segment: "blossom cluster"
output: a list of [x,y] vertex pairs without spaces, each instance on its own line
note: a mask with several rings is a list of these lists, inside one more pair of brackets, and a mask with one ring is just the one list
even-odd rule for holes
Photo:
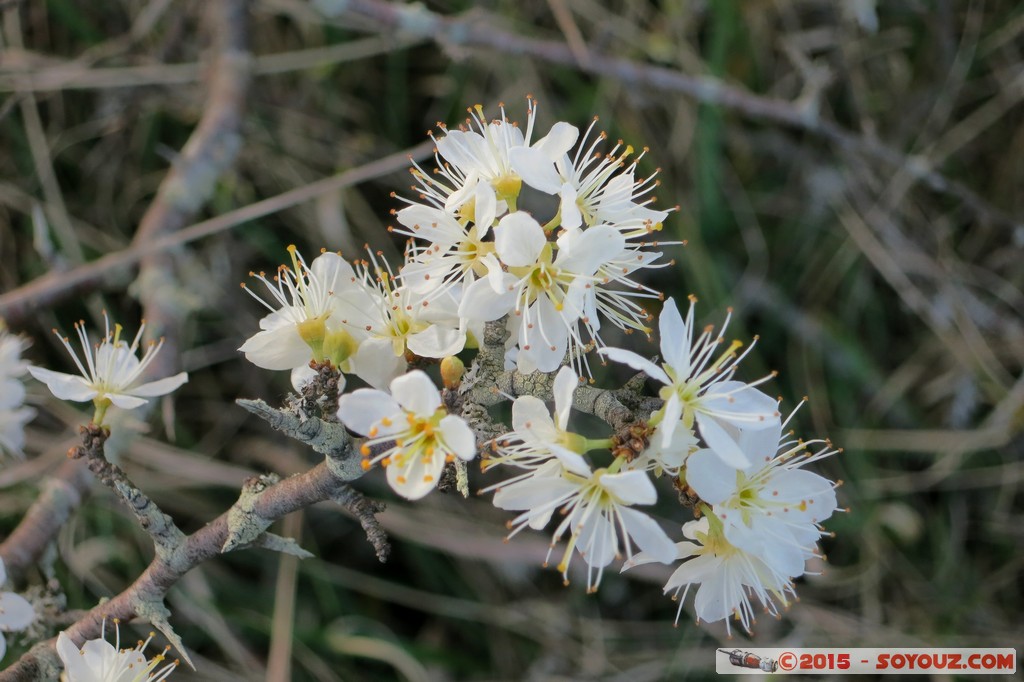
[[[466,464],[483,451],[482,470],[507,474],[484,488],[497,508],[514,512],[508,537],[553,526],[548,561],[562,542],[556,566],[568,584],[574,557],[583,559],[587,591],[597,591],[608,566],[623,559],[623,570],[647,562],[679,563],[664,588],[682,603],[692,587],[698,621],[734,620],[750,631],[756,603],[773,615],[788,604],[824,532],[822,525],[837,509],[836,484],[804,467],[837,452],[828,441],[797,439],[761,385],[775,374],[743,382],[736,371],[753,346],[726,340],[731,311],[720,328],[696,326],[696,297],[683,315],[676,302],[637,280],[643,270],[669,265],[655,239],[670,211],[653,208],[655,176],[638,176],[639,153],[620,141],[605,152],[606,135],[561,122],[535,137],[536,104],[529,99],[525,130],[502,115],[490,121],[477,106],[463,127],[436,135],[436,169],[412,168],[416,198],[405,198],[391,231],[406,238],[403,264],[395,271],[377,252],[353,263],[326,249],[308,263],[294,244],[275,274],[251,273],[259,287],[241,286],[267,310],[256,333],[238,349],[259,368],[290,371],[295,391],[304,392],[325,368],[335,372],[338,399],[322,415],[352,431],[364,471],[383,467],[392,490],[411,501],[423,498],[449,477],[465,490]],[[187,374],[151,380],[146,374],[163,341],[142,345],[144,322],[131,342],[105,315],[103,336],[94,342],[82,321],[74,325],[81,352],[58,333],[79,374],[65,374],[22,362],[23,341],[0,330],[0,450],[19,454],[31,409],[20,407],[25,391],[18,378],[26,369],[61,399],[94,403],[93,423],[102,425],[108,408],[134,409],[185,384]],[[504,348],[487,349],[506,373],[550,375],[533,383],[553,399],[553,410],[536,395],[520,395],[513,399],[510,430],[472,423],[460,411],[480,359],[462,386],[462,353],[483,344],[486,323],[499,323],[508,333]],[[653,406],[605,437],[591,438],[571,427],[573,409],[593,409],[592,358],[638,369],[660,388]],[[69,679],[165,679],[175,667],[141,655],[145,644],[126,650],[100,639],[77,646],[62,632],[57,644]],[[660,361],[606,342],[607,324],[619,331],[660,337]],[[655,514],[667,500],[685,500],[693,516],[677,542]],[[0,631],[20,625],[26,615],[17,595],[0,593]],[[422,368],[441,362],[444,391]],[[367,385],[347,393],[346,373]],[[644,305],[662,303],[656,325]]]

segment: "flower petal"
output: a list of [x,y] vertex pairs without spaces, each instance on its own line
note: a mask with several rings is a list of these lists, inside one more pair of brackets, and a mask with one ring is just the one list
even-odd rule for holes
[[612,474],[605,474],[600,477],[600,485],[624,503],[629,505],[638,504],[650,505],[657,501],[657,492],[646,472],[636,470]]
[[557,122],[552,127],[547,135],[533,144],[532,149],[541,151],[550,159],[554,161],[560,158],[572,148],[579,136],[578,128],[566,122]]
[[515,283],[515,277],[506,273],[498,276],[502,291],[496,291],[489,278],[476,280],[465,289],[459,308],[459,316],[469,320],[486,322],[496,320],[509,313],[515,304],[515,292],[507,286]]
[[83,402],[91,400],[99,394],[83,377],[52,371],[41,367],[31,366],[27,367],[33,377],[46,384],[55,397],[62,400],[69,400],[79,402]]
[[546,235],[538,222],[522,210],[503,217],[495,228],[495,247],[499,257],[504,264],[510,266],[526,266],[535,264],[542,250],[547,243]]
[[172,392],[188,381],[188,373],[182,372],[174,376],[142,384],[130,389],[130,394],[145,397],[152,397],[161,396]]
[[399,420],[404,427],[404,419],[402,419],[402,409],[392,396],[380,390],[363,388],[341,396],[337,413],[338,418],[351,430],[362,435],[368,435],[375,426],[387,434],[387,429],[382,427],[379,423],[382,418],[389,418],[394,422],[392,428],[397,427]]
[[615,362],[625,364],[635,369],[642,371],[652,378],[666,385],[671,385],[673,383],[664,370],[649,360],[632,351],[610,347],[598,349],[599,354],[604,356]]
[[534,147],[518,147],[510,150],[509,155],[510,164],[514,170],[528,186],[550,195],[557,194],[562,184],[562,180],[554,166],[554,159]]
[[707,449],[701,449],[691,455],[687,461],[686,470],[686,483],[694,489],[702,500],[713,505],[722,503],[729,499],[737,492],[737,469],[724,462],[714,451]]
[[620,507],[618,511],[628,533],[645,555],[655,561],[667,564],[676,561],[677,551],[676,545],[654,519],[635,509]]
[[560,370],[554,379],[553,391],[555,406],[556,422],[559,429],[565,432],[573,400],[573,396],[579,384],[579,378],[573,368],[567,365]]
[[455,455],[464,460],[472,460],[477,454],[476,436],[464,419],[454,415],[446,415],[440,422],[439,427],[445,443]]
[[103,393],[103,397],[110,400],[112,404],[122,409],[129,410],[134,409],[146,404],[148,400],[144,398],[140,398],[135,396],[122,393]]
[[676,376],[681,377],[690,377],[691,338],[692,332],[683,321],[673,298],[668,298],[659,317],[660,348],[665,362],[675,370]]
[[405,462],[405,466],[401,466],[394,461],[386,467],[386,477],[389,484],[395,492],[409,500],[415,500],[420,499],[432,491],[436,486],[444,465],[444,458],[439,456],[428,457],[418,456],[412,456]]
[[312,349],[303,341],[294,323],[259,332],[247,340],[238,350],[243,352],[248,360],[259,367],[271,370],[289,370],[312,359]]
[[424,330],[408,336],[406,340],[408,348],[411,352],[421,357],[438,358],[454,355],[463,349],[466,339],[465,332],[438,324],[432,324]]
[[13,631],[19,631],[25,629],[35,620],[36,616],[33,606],[25,599],[19,595],[11,592],[1,592],[0,597],[0,630]]
[[431,416],[441,404],[441,398],[437,387],[426,373],[421,370],[414,370],[393,380],[390,385],[390,392],[397,402],[405,410],[422,417]]
[[386,388],[394,378],[400,375],[408,368],[404,356],[399,357],[394,354],[391,340],[387,338],[368,338],[361,343],[350,361],[354,373],[374,388],[382,390]]
[[750,462],[735,439],[713,418],[706,414],[696,413],[696,420],[700,434],[710,449],[727,464],[735,469],[745,470],[750,464]]

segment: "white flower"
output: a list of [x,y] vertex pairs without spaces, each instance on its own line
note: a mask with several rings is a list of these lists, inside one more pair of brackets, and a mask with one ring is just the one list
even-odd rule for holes
[[586,346],[579,333],[578,323],[590,324],[591,320],[584,306],[587,290],[596,280],[594,275],[601,263],[622,250],[623,237],[611,227],[601,226],[584,231],[579,238],[559,246],[556,253],[539,224],[529,215],[518,211],[504,217],[495,229],[495,246],[501,265],[491,255],[485,258],[489,271],[487,278],[476,281],[466,289],[459,310],[461,317],[483,321],[495,320],[512,311],[517,317],[519,352],[517,358],[520,370],[550,372],[559,367],[571,343],[574,350],[573,359],[580,357]]
[[690,456],[686,466],[686,482],[712,509],[724,528],[725,536],[731,544],[759,558],[781,574],[796,578],[803,573],[806,559],[814,555],[817,540],[824,534],[819,525],[831,516],[837,508],[835,484],[821,476],[801,468],[807,463],[819,460],[837,452],[826,447],[812,454],[808,447],[824,441],[780,441],[781,426],[741,434],[738,442],[752,464],[738,472],[708,450],[700,450]]
[[9,454],[18,457],[23,456],[24,438],[24,425],[35,416],[35,409],[24,407],[25,389],[20,379],[27,369],[27,363],[21,358],[21,354],[28,345],[24,338],[8,333],[2,320],[0,320],[0,455]]
[[[723,352],[715,356],[716,347],[723,341],[722,335],[713,335],[713,327],[706,327],[697,339],[693,338],[695,299],[691,297],[691,304],[685,323],[681,317],[673,299],[668,299],[659,319],[660,345],[664,361],[660,367],[632,351],[614,348],[604,348],[598,351],[614,361],[623,363],[640,370],[666,386],[659,393],[665,401],[659,425],[664,443],[670,442],[679,423],[690,429],[695,421],[703,441],[733,469],[744,469],[750,462],[737,441],[737,433],[768,428],[779,424],[777,402],[753,387],[771,378],[775,373],[749,384],[731,380],[739,363],[752,346],[739,356],[735,352],[742,344],[736,340]],[[721,334],[727,328],[729,320],[727,315]]]
[[[4,657],[6,650],[6,641],[3,633],[7,632],[25,630],[35,619],[35,611],[31,604],[20,595],[10,592],[0,592],[0,661]],[[6,571],[3,559],[0,557],[0,587],[6,582]]]
[[511,537],[527,526],[540,531],[559,508],[565,517],[554,530],[552,546],[569,532],[568,545],[558,567],[566,581],[574,547],[588,565],[587,589],[594,592],[600,583],[604,567],[620,556],[620,546],[628,558],[633,556],[633,543],[666,563],[674,558],[674,544],[650,517],[630,507],[636,504],[653,504],[658,496],[649,478],[641,471],[617,472],[618,464],[592,472],[585,458],[577,452],[586,449],[586,439],[566,430],[573,392],[578,385],[578,377],[570,367],[563,367],[556,376],[554,385],[555,417],[553,421],[543,402],[531,396],[520,396],[513,404],[513,431],[496,439],[497,456],[487,462],[488,468],[500,464],[521,468],[526,472],[481,491],[495,491],[493,502],[498,508],[524,512],[511,521]]
[[[542,192],[559,196],[559,211],[561,227],[568,229],[605,224],[613,225],[628,237],[645,235],[660,229],[669,211],[658,211],[647,207],[654,199],[644,198],[657,186],[655,175],[635,181],[636,165],[646,152],[646,148],[627,165],[627,160],[634,152],[634,148],[619,141],[608,153],[599,153],[596,147],[608,137],[602,131],[592,143],[588,141],[596,123],[596,118],[583,136],[575,156],[570,157],[567,153],[553,158],[534,147],[518,147],[509,151],[511,165],[526,184]],[[575,127],[569,126],[574,134],[565,134],[566,139],[579,136]]]
[[[533,147],[553,160],[561,156],[575,143],[578,132],[575,127],[563,122],[556,123],[545,137],[535,142],[532,141],[536,110],[534,99],[528,99],[527,124],[525,134],[515,123],[509,122],[502,106],[500,119],[487,122],[481,105],[469,109],[470,117],[467,121],[467,129],[450,130],[439,124],[445,136],[435,139],[438,156],[436,177],[414,164],[413,175],[417,182],[422,198],[430,204],[451,212],[459,212],[466,217],[475,217],[479,185],[483,185],[485,192],[493,192],[495,205],[494,217],[502,215],[514,203],[523,182],[513,169],[509,157],[511,150],[522,147]],[[476,221],[484,232],[490,226]]]
[[65,632],[59,632],[56,649],[64,665],[67,682],[157,682],[167,679],[177,666],[177,661],[171,662],[157,671],[158,666],[165,660],[165,654],[159,654],[148,660],[142,653],[153,637],[153,633],[144,641],[139,641],[134,648],[121,648],[119,626],[115,620],[115,645],[105,641],[105,620],[103,633],[99,639],[88,640],[79,649]]
[[74,324],[83,352],[84,364],[67,339],[54,330],[70,354],[81,375],[71,375],[33,366],[28,367],[30,373],[38,380],[44,382],[57,399],[79,402],[93,401],[96,407],[94,422],[100,425],[107,408],[112,404],[123,409],[133,409],[148,403],[147,399],[167,394],[175,390],[187,381],[188,375],[184,371],[174,376],[140,384],[141,377],[162,346],[163,340],[149,343],[141,358],[136,356],[145,326],[143,322],[130,347],[121,339],[122,326],[116,323],[111,331],[109,318],[104,311],[105,333],[101,343],[92,346],[83,321]]
[[[765,563],[757,557],[731,545],[722,534],[711,527],[709,519],[705,518],[685,524],[683,528],[684,536],[692,540],[698,540],[700,544],[685,541],[677,544],[677,558],[685,562],[674,571],[664,587],[665,593],[673,592],[673,599],[679,602],[676,624],[691,586],[698,585],[693,605],[699,621],[712,622],[726,620],[727,631],[731,629],[728,619],[731,615],[748,633],[755,620],[753,598],[757,599],[769,615],[778,615],[780,606],[788,606],[790,596],[796,596],[788,576]],[[643,552],[624,566],[623,570],[658,559]]]
[[333,315],[337,294],[357,281],[352,267],[337,253],[324,252],[308,266],[293,244],[287,248],[292,258],[292,266],[280,265],[272,283],[264,274],[249,273],[265,284],[272,297],[273,306],[243,284],[245,290],[271,312],[259,322],[261,331],[250,338],[239,348],[250,362],[265,369],[278,370],[291,369],[325,358],[324,346],[328,332],[338,327],[338,319]]
[[[379,461],[386,469],[388,483],[397,493],[408,499],[421,499],[436,486],[445,463],[457,457],[463,460],[471,460],[477,452],[475,434],[461,417],[448,414],[442,405],[440,394],[428,376],[420,370],[415,370],[393,380],[390,385],[391,395],[375,389],[360,389],[339,398],[338,418],[351,430],[368,437],[362,446],[363,468],[368,469]],[[374,448],[379,445],[391,445],[374,456]]]
[[605,567],[624,553],[628,559],[634,556],[633,543],[656,560],[668,563],[676,557],[673,543],[652,518],[630,507],[653,504],[657,499],[657,493],[646,473],[639,471],[612,472],[604,468],[583,472],[568,469],[559,458],[507,483],[498,484],[493,503],[500,509],[524,511],[510,522],[512,530],[510,537],[526,526],[539,530],[547,524],[556,509],[564,516],[553,532],[551,549],[568,532],[569,537],[566,549],[557,567],[566,581],[574,549],[578,550],[587,565],[587,591],[592,592],[598,589]]

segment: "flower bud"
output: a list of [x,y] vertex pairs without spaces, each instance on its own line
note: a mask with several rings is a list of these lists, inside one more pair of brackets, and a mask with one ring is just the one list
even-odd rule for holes
[[441,376],[445,388],[450,389],[454,389],[458,387],[466,371],[464,363],[457,356],[447,356],[442,361],[440,365]]

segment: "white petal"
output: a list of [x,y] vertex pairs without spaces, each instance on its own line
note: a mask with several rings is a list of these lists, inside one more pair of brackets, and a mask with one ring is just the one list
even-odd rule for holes
[[554,264],[576,273],[591,275],[596,272],[598,268],[609,260],[617,256],[624,250],[625,240],[622,234],[615,228],[607,225],[599,225],[582,231],[581,237],[573,243],[572,249],[561,250]]
[[565,431],[573,401],[574,392],[579,385],[579,378],[574,370],[569,366],[565,366],[557,373],[553,387],[553,391],[556,413],[556,422],[559,429]]
[[188,373],[182,372],[174,376],[143,384],[130,389],[130,394],[145,397],[154,397],[167,394],[175,390],[188,381]]
[[376,389],[385,389],[393,379],[403,373],[408,368],[404,357],[395,356],[392,343],[389,338],[369,338],[362,342],[354,355],[349,361],[354,373]]
[[625,364],[635,369],[642,371],[652,378],[666,385],[672,385],[672,381],[662,369],[649,360],[632,351],[610,347],[598,349],[598,353],[606,357],[615,362]]
[[432,324],[424,330],[415,334],[408,336],[406,340],[409,350],[420,357],[443,358],[460,352],[464,347],[466,339],[465,332],[438,324]]
[[600,481],[601,486],[610,492],[625,504],[652,504],[657,501],[657,491],[645,472],[641,471],[628,471],[614,474],[605,474],[601,476]]
[[96,676],[86,663],[80,649],[72,642],[71,638],[63,631],[59,633],[56,648],[59,656],[64,664],[66,673],[70,682],[87,682],[96,678]]
[[749,387],[739,381],[726,381],[712,385],[701,398],[699,410],[706,412],[725,422],[742,429],[757,429],[775,427],[780,419],[778,412],[778,402],[757,389]]
[[737,470],[725,462],[713,451],[709,449],[701,449],[691,455],[687,461],[686,470],[686,483],[694,489],[702,500],[713,505],[722,503],[731,498],[737,491]]
[[536,148],[520,147],[509,150],[510,165],[528,186],[547,194],[556,194],[561,186],[562,180],[555,168],[552,158]]
[[98,392],[81,376],[55,372],[41,367],[31,366],[27,367],[33,377],[46,384],[49,389],[57,399],[81,402],[90,400],[97,396]]
[[590,477],[592,472],[586,458],[579,454],[559,445],[551,444],[549,448],[551,452],[557,459],[560,464],[565,470],[579,475],[586,478]]
[[[693,555],[700,549],[700,545],[690,542],[684,541],[675,543],[675,555],[674,560],[686,559]],[[622,572],[636,566],[646,564],[657,562],[662,563],[660,559],[656,559],[652,556],[645,552],[639,552],[622,565]]]
[[111,401],[112,404],[122,409],[131,410],[146,404],[148,400],[130,395],[121,393],[106,393],[102,395]]
[[619,513],[630,537],[634,540],[647,558],[663,563],[671,563],[677,559],[677,549],[676,545],[653,519],[640,511],[629,508],[619,508]]
[[496,217],[497,209],[497,203],[496,194],[490,183],[478,182],[475,192],[474,209],[474,222],[478,228],[478,237],[483,238],[492,226]]
[[33,606],[25,599],[17,594],[3,591],[0,595],[0,630],[17,631],[27,628],[35,619],[35,612]]
[[514,511],[521,510],[529,510],[549,504],[556,507],[558,502],[576,491],[578,486],[560,476],[540,475],[535,475],[520,482],[499,488],[494,495],[493,505],[501,509]]
[[562,184],[559,191],[560,200],[559,205],[559,211],[561,218],[561,223],[562,227],[568,230],[573,230],[580,227],[583,223],[582,216],[577,203],[577,189],[570,183],[567,182]]
[[[459,316],[468,320],[485,322],[496,320],[509,313],[515,304],[515,292],[510,290],[506,287],[497,293],[488,279],[478,279],[466,288],[459,309]],[[503,275],[501,281],[505,281],[511,284],[515,282],[515,278],[510,275]]]
[[665,403],[663,417],[660,427],[662,447],[667,447],[674,437],[677,429],[680,425],[680,420],[683,413],[683,404],[678,392],[673,391],[667,402]]
[[558,436],[555,425],[544,402],[533,396],[520,396],[513,401],[512,412],[512,421],[513,429],[517,431],[527,431],[536,435],[541,440],[547,442],[554,442]]
[[380,420],[386,417],[395,422],[401,421],[404,425],[401,408],[392,396],[380,390],[363,388],[341,396],[337,413],[338,418],[351,430],[362,435],[368,435],[375,426],[387,433],[379,424]]
[[749,466],[750,462],[734,438],[714,419],[705,414],[697,413],[696,420],[700,434],[710,449],[727,464],[736,469],[745,469]]
[[557,122],[552,127],[547,135],[532,145],[532,149],[540,150],[553,161],[560,158],[572,148],[579,136],[579,132],[576,127],[566,122]]
[[414,370],[393,380],[390,385],[391,394],[396,399],[403,409],[414,414],[425,417],[431,416],[441,404],[441,399],[438,389],[428,375],[421,370]]
[[566,353],[569,340],[569,332],[566,321],[548,298],[543,297],[534,302],[526,315],[535,327],[531,329],[525,324],[520,328],[519,343],[521,350],[520,355],[528,354],[536,364],[536,368],[542,372],[552,372],[559,368]]
[[7,578],[6,569],[4,561],[2,557],[0,557],[0,587],[5,583]]
[[414,500],[420,499],[433,490],[436,486],[444,465],[444,457],[433,456],[428,463],[424,457],[411,457],[405,467],[400,467],[393,461],[386,469],[386,477],[389,484],[397,493],[407,499]]
[[686,327],[673,299],[669,297],[659,317],[660,348],[665,362],[674,369],[677,377],[686,378],[690,376],[691,331]]
[[441,419],[439,426],[446,445],[460,458],[464,460],[471,460],[477,455],[476,436],[463,418],[453,415],[448,415]]
[[295,325],[290,324],[259,332],[247,340],[238,350],[242,351],[248,360],[259,367],[271,370],[289,370],[312,359],[312,350],[302,339]]
[[815,473],[801,469],[790,469],[781,471],[771,478],[769,484],[762,492],[766,499],[791,501],[791,505],[784,514],[787,521],[794,522],[822,523],[832,515],[838,506],[833,484],[827,479]]
[[309,267],[313,276],[324,292],[338,292],[343,287],[351,283],[355,276],[352,266],[343,258],[335,252],[324,252],[313,260]]
[[504,216],[495,228],[495,248],[502,262],[509,266],[525,266],[535,264],[547,240],[542,228],[533,218],[523,211],[518,211]]

